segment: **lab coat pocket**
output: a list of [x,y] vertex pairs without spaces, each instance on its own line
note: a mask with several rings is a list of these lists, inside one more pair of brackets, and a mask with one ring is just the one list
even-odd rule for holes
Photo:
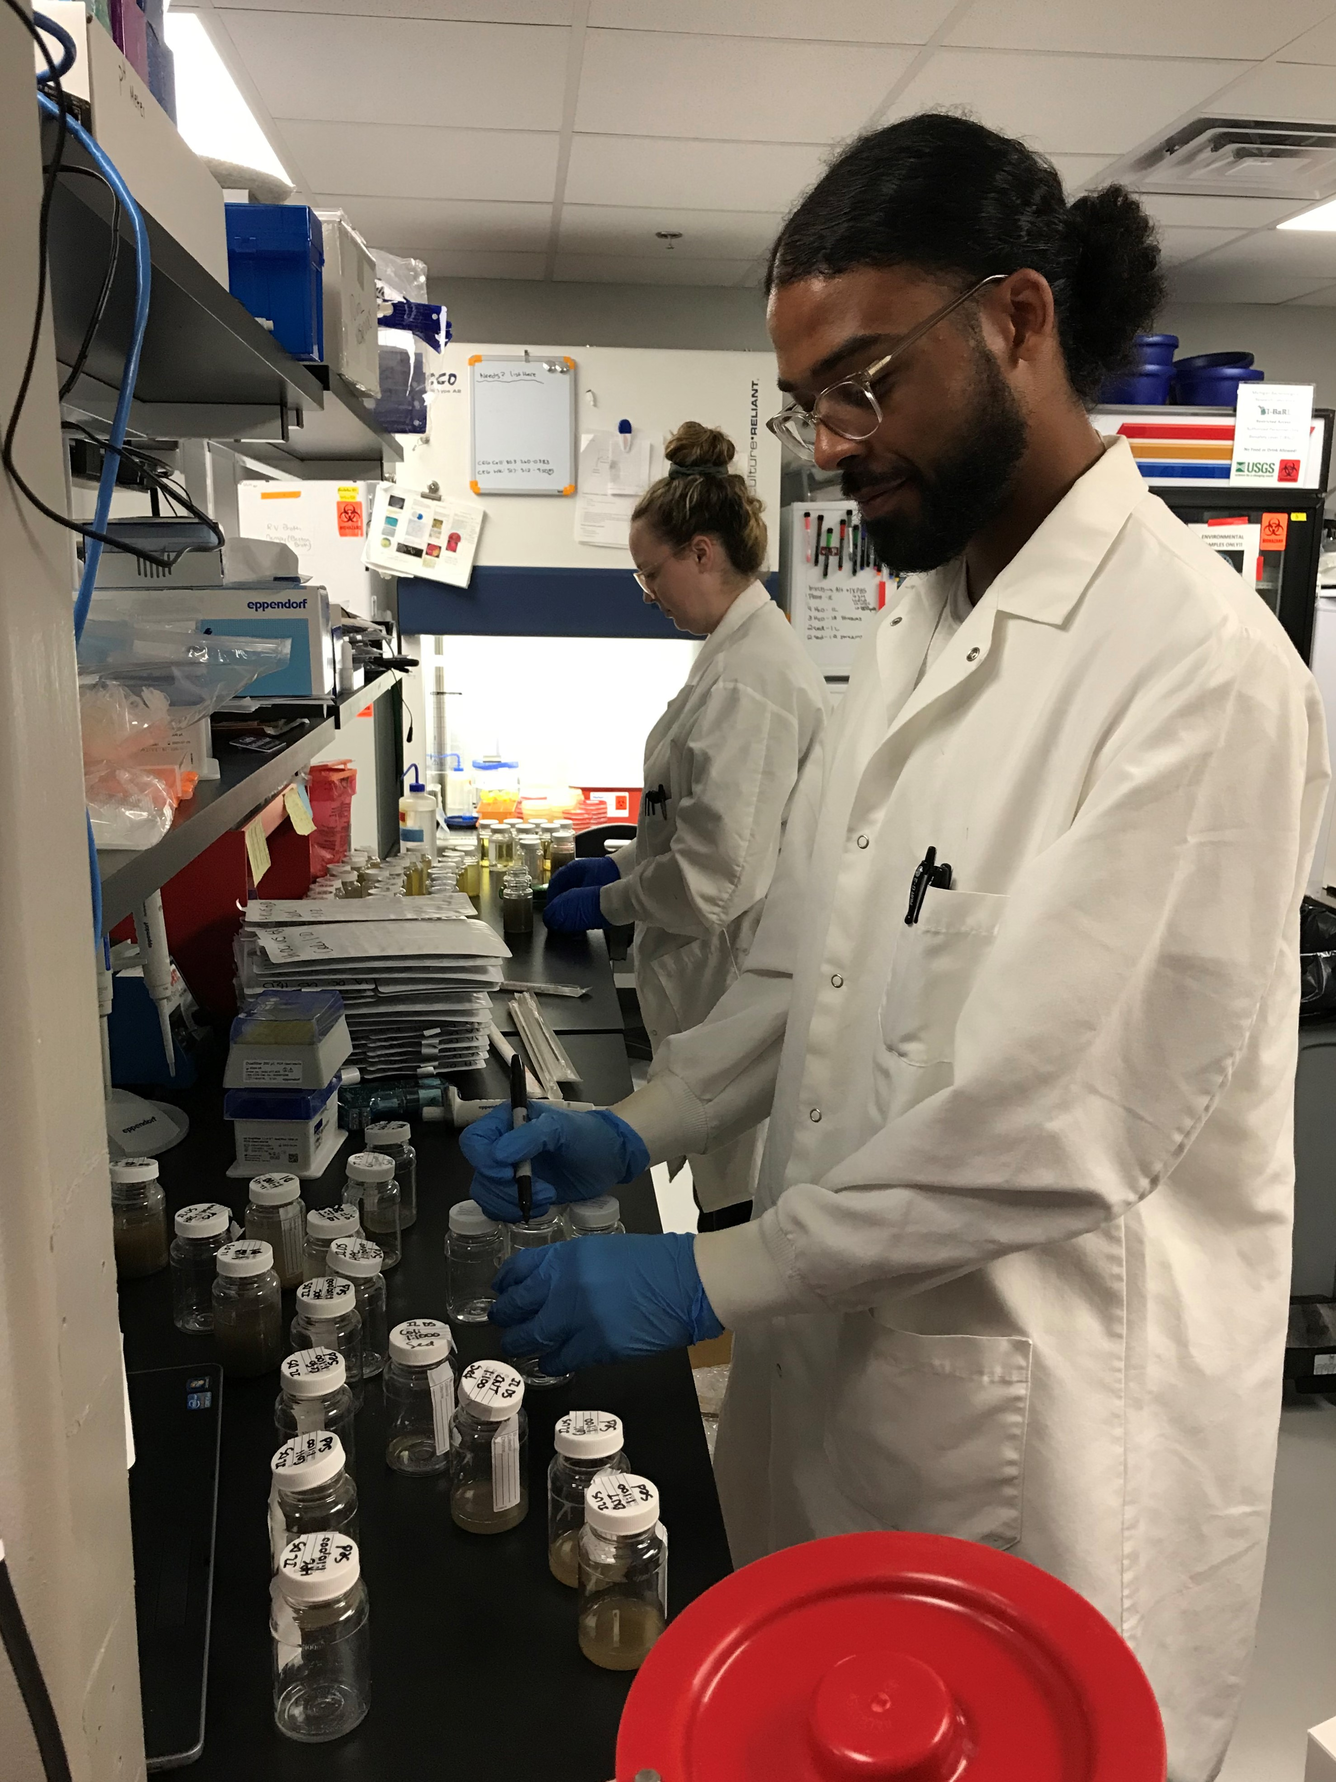
[[887,986],[880,1005],[879,1022],[883,1044],[906,1062],[919,1066],[948,1061],[953,1057],[956,1026],[973,983],[992,946],[1007,899],[1001,894],[929,889],[917,924],[900,927]]
[[891,1327],[873,1312],[847,1315],[841,1329],[835,1395],[826,1420],[825,1453],[840,1491],[879,1528],[948,1534],[1005,1549],[1020,1542],[1023,1467],[1030,1384],[1031,1341],[1023,1337],[918,1334]]

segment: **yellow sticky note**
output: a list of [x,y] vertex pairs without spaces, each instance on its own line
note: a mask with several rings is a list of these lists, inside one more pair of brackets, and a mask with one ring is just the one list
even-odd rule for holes
[[361,488],[357,485],[340,485],[337,489],[337,498],[338,502],[353,501],[359,501],[361,497]]
[[308,835],[315,830],[315,822],[303,789],[295,784],[287,786],[284,795],[284,801],[286,810],[294,831],[300,835]]
[[244,832],[252,882],[257,888],[270,867],[271,860],[261,817],[257,816],[247,824]]

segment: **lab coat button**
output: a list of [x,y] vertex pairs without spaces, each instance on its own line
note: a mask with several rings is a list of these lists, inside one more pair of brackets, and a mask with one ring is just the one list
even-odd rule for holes
[[832,987],[838,989],[844,986],[844,980],[841,974],[836,973],[831,976],[830,980]]
[[857,846],[861,849],[866,849],[870,844],[870,840],[867,835],[861,834],[857,838]]
[[812,1108],[809,1112],[809,1118],[814,1123],[819,1123],[822,1117],[821,1108]]
[[969,651],[967,655],[967,661],[972,662],[976,661],[981,653],[980,648],[976,646]]
[[902,621],[902,615],[894,615],[890,621],[891,625],[899,625]]

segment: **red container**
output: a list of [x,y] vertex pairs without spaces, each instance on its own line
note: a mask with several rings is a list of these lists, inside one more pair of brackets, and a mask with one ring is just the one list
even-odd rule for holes
[[1160,1715],[1148,1682],[1130,1648],[1091,1604],[1056,1578],[1013,1556],[943,1535],[872,1533],[831,1538],[787,1549],[744,1568],[700,1596],[665,1630],[633,1682],[620,1722],[616,1782],[656,1776],[663,1782],[1025,1782],[1166,1782],[1166,1750]]
[[349,761],[314,763],[308,771],[308,794],[316,827],[309,837],[311,870],[314,877],[322,877],[330,866],[344,860],[349,850],[352,802],[357,782],[356,770]]

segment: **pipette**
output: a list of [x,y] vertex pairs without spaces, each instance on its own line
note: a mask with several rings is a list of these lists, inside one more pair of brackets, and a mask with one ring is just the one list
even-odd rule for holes
[[[512,1114],[512,1128],[518,1128],[528,1122],[527,1088],[523,1063],[517,1052],[512,1054],[510,1065],[510,1095]],[[515,1165],[515,1173],[521,1224],[528,1224],[532,1217],[532,1170],[530,1160],[524,1159]]]
[[171,1029],[172,971],[160,891],[154,890],[135,912],[135,926],[141,965],[146,987],[157,1009],[169,1075],[175,1076],[174,1042]]

